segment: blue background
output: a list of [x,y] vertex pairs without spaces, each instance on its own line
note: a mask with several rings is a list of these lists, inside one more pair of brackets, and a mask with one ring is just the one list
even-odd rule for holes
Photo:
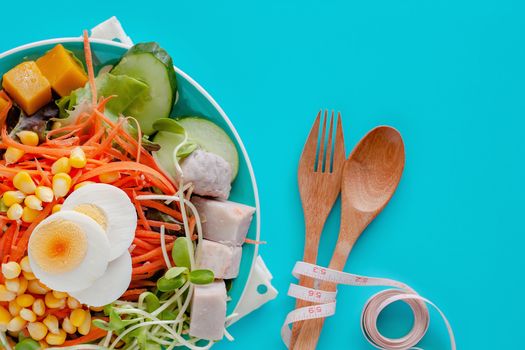
[[[126,2],[92,0],[84,3],[66,1],[23,3],[11,1],[3,3],[0,51],[42,39],[75,35],[116,14],[134,41],[158,41],[172,54],[175,64],[192,76],[214,96],[235,124],[249,152],[258,179],[262,208],[262,237],[269,243],[260,250],[274,275],[274,284],[281,292],[279,298],[230,328],[237,342],[219,344],[216,349],[281,349],[279,327],[294,302],[285,295],[294,262],[302,256],[304,227],[296,180],[297,164],[305,138],[319,108],[337,109],[343,113],[347,152],[372,127],[386,123],[399,129],[405,138],[407,161],[404,177],[392,202],[360,239],[349,260],[347,271],[402,280],[441,306],[453,324],[460,349],[489,349],[516,348],[522,329],[522,306],[525,234],[522,223],[525,170],[522,130],[525,126],[525,35],[524,7],[522,1],[378,1],[190,1],[157,1],[139,5]],[[359,309],[375,289],[341,288],[337,315],[327,321],[318,349],[371,349],[359,333]],[[422,344],[425,349],[446,349],[448,345],[443,325],[434,312],[429,333]],[[337,234],[339,211],[337,206],[325,231],[320,263],[326,264]],[[404,306],[388,310],[380,325],[391,336],[409,325],[409,321],[398,321],[396,315],[407,316]]]

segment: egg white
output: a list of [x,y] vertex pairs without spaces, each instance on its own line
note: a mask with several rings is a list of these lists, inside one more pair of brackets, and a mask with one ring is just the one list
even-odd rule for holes
[[105,273],[88,288],[80,291],[73,292],[69,293],[83,304],[95,307],[100,307],[111,303],[119,298],[126,291],[130,284],[132,273],[132,262],[131,255],[126,252],[116,259],[110,262]]
[[62,206],[62,210],[73,210],[78,206],[84,204],[89,204],[97,206],[105,214],[107,227],[106,234],[110,244],[110,261],[113,261],[126,252],[134,239],[137,222],[137,216],[135,208],[126,193],[117,187],[107,184],[102,184],[98,183],[86,185],[72,192],[66,199]]

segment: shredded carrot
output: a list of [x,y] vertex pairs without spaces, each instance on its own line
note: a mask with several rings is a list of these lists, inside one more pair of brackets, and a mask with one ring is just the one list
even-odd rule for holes
[[260,241],[247,238],[246,238],[244,242],[247,244],[259,245],[263,245],[268,243],[265,241]]
[[138,296],[143,293],[147,291],[146,289],[128,289],[127,291],[123,293],[121,297],[133,296],[137,295]]
[[180,221],[182,221],[182,214],[179,212],[175,210],[160,202],[151,200],[144,200],[140,202],[144,207],[148,207],[156,209]]
[[100,175],[116,171],[123,172],[138,171],[149,177],[156,187],[165,193],[170,194],[175,194],[175,189],[169,180],[160,173],[152,168],[145,165],[129,161],[122,161],[102,165],[84,174],[79,180],[80,182],[91,179]]
[[4,234],[4,238],[2,250],[2,263],[8,262],[10,257],[9,255],[11,251],[15,233],[17,236],[19,228],[18,222],[14,221],[5,232]]
[[175,231],[179,231],[181,230],[181,226],[179,224],[163,222],[159,221],[151,220],[147,220],[147,223],[152,227],[158,227],[165,226],[165,229],[173,230]]
[[138,247],[148,250],[155,249],[155,246],[146,242],[141,239],[137,237],[135,237],[133,241],[133,245],[134,244]]
[[[132,258],[132,264],[136,264],[140,262],[151,260],[154,258],[157,259],[162,257],[163,251],[162,246],[157,248],[150,251],[145,254],[138,256]],[[166,246],[166,250],[170,251],[173,247],[173,243],[171,243]]]
[[88,343],[99,339],[103,337],[108,333],[104,330],[95,326],[92,326],[88,334],[79,337],[75,339],[65,341],[62,345],[63,347],[74,346],[76,345]]
[[83,33],[84,43],[84,47],[85,57],[88,74],[89,79],[89,83],[92,95],[92,101],[93,105],[97,105],[97,94],[95,82],[95,79],[93,63],[91,49],[89,41],[89,35],[86,29]]
[[164,260],[158,260],[151,263],[146,263],[142,265],[137,267],[133,267],[132,271],[132,275],[138,275],[143,274],[148,272],[157,271],[165,266],[165,264]]
[[[160,233],[155,231],[145,230],[138,229],[137,231],[136,229],[136,237],[145,238],[151,238],[156,239],[159,243],[160,241]],[[166,242],[167,241],[171,241],[175,239],[174,237],[169,235],[165,235]]]

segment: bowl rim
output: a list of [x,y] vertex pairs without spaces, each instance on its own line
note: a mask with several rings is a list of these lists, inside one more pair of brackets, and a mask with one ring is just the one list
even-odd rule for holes
[[[242,140],[236,129],[230,119],[222,108],[208,92],[197,82],[190,76],[174,64],[175,71],[185,79],[199,91],[213,106],[224,120],[230,129],[237,143],[246,162],[252,184],[256,211],[256,240],[260,241],[260,229],[261,225],[260,218],[260,203],[257,183],[252,164],[246,149]],[[46,45],[50,45],[62,43],[76,43],[83,42],[83,37],[62,37],[42,40],[21,45],[0,53],[0,60],[6,57],[24,50]],[[255,244],[249,273],[243,290],[238,299],[232,314],[235,314],[239,306],[249,292],[248,290],[251,277],[256,267],[259,245]],[[127,49],[131,48],[133,44],[127,44],[115,41],[95,38],[89,38],[90,42]]]

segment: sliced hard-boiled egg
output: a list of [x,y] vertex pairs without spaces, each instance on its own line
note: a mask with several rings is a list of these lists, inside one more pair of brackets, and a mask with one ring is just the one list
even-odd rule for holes
[[96,221],[85,215],[74,211],[60,211],[50,216],[37,225],[31,235],[28,246],[28,253],[30,265],[34,274],[39,280],[50,288],[59,291],[70,292],[87,288],[103,275],[107,268],[110,255],[110,243],[104,231]]
[[137,221],[137,216],[135,208],[124,191],[112,185],[95,183],[83,186],[71,193],[62,205],[62,210],[74,210],[90,217],[98,223],[105,231],[111,247],[110,256],[110,262],[120,256],[128,249],[132,242],[134,237]]
[[131,255],[127,252],[126,252],[116,259],[110,262],[106,271],[103,276],[98,279],[88,288],[80,291],[72,292],[69,294],[78,300],[83,304],[94,307],[104,306],[111,303],[121,297],[130,285],[132,272],[132,262]]

